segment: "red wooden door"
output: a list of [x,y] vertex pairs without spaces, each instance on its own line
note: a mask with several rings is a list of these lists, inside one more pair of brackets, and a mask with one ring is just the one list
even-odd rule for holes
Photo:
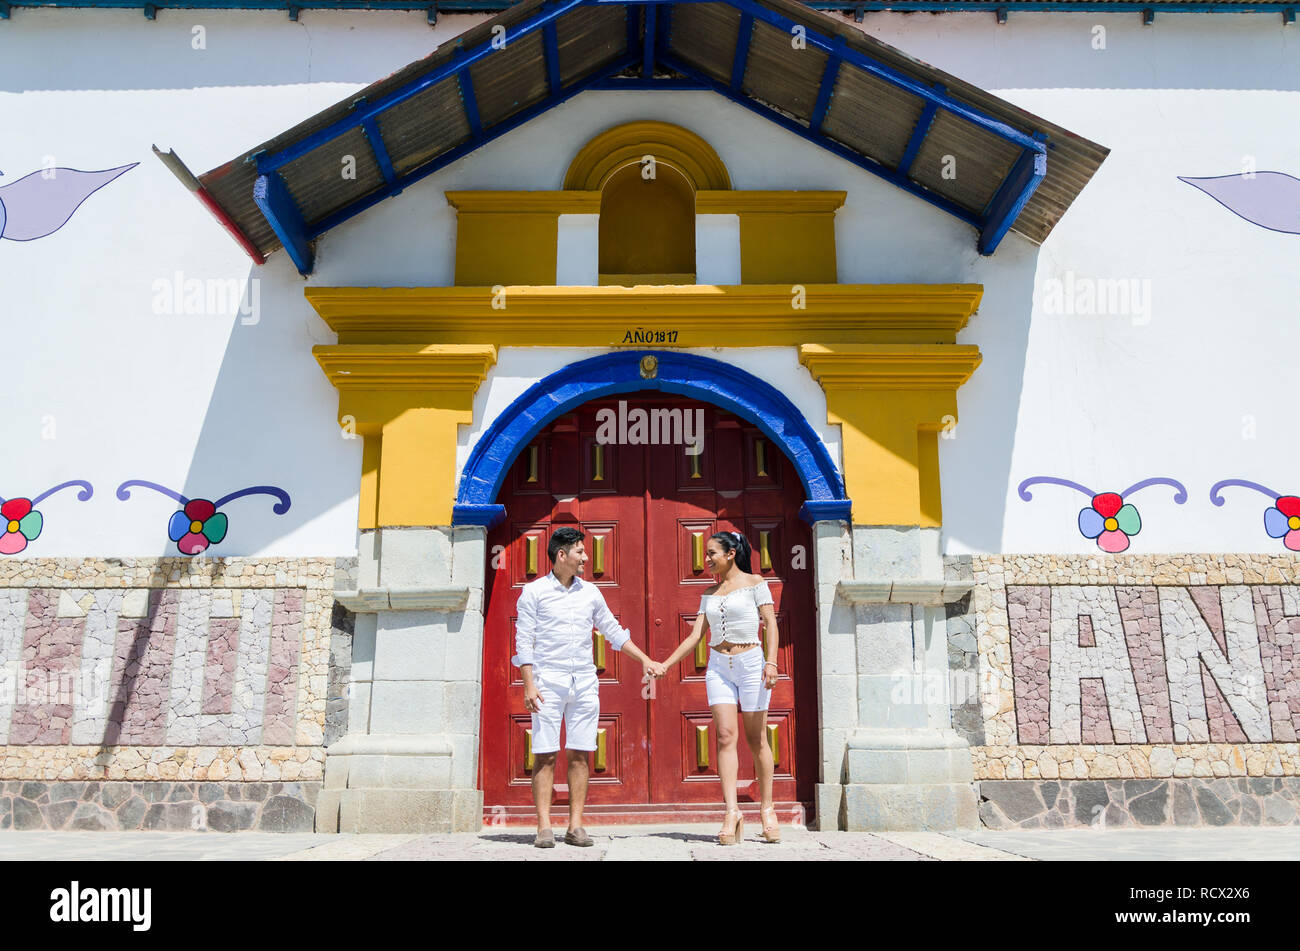
[[[778,680],[769,703],[767,729],[775,760],[773,796],[778,804],[812,800],[814,777],[809,770],[816,758],[814,628],[809,529],[797,516],[805,494],[791,464],[758,430],[725,413],[709,410],[717,416],[707,431],[705,449],[698,463],[680,455],[674,466],[651,467],[646,544],[656,557],[649,559],[651,657],[663,658],[690,632],[699,609],[701,593],[715,582],[699,555],[711,534],[723,530],[745,533],[753,549],[751,569],[766,578],[773,595],[779,635]],[[716,802],[721,799],[717,768],[717,740],[704,684],[709,648],[702,646],[660,680],[650,716],[652,737],[651,794],[661,802]],[[760,800],[752,758],[742,735],[739,752],[738,794],[742,802]]]
[[[578,413],[560,419],[536,439],[517,459],[498,498],[507,509],[506,519],[488,534],[483,695],[481,734],[481,774],[487,806],[531,806],[530,715],[523,709],[523,682],[518,668],[512,665],[517,602],[523,585],[551,570],[546,548],[553,530],[566,525],[582,528],[589,557],[585,579],[599,585],[609,608],[639,646],[645,644],[644,465],[642,446],[596,446],[593,408],[583,407]],[[589,804],[645,802],[648,796],[646,702],[642,695],[642,666],[609,647],[593,631],[593,650],[600,682],[599,749],[594,757],[587,798]],[[556,803],[568,802],[562,755],[556,766]]]
[[[706,571],[695,569],[693,536],[723,529],[745,531],[755,551],[753,569],[770,580],[780,632],[780,677],[768,710],[778,762],[773,794],[778,803],[812,802],[817,755],[812,563],[809,531],[796,514],[805,496],[791,464],[755,427],[705,403],[657,394],[625,396],[627,408],[703,411],[705,449],[697,458],[686,454],[682,445],[597,444],[598,411],[619,408],[618,398],[586,404],[542,432],[515,462],[497,499],[507,510],[506,520],[489,533],[480,768],[486,819],[527,820],[532,805],[527,752],[529,718],[522,706],[522,681],[512,664],[515,610],[521,586],[551,569],[545,546],[553,528],[570,523],[587,532],[587,579],[596,583],[636,644],[657,659],[665,658],[691,629],[702,591],[714,581]],[[685,809],[711,813],[722,799],[716,772],[716,741],[704,689],[704,671],[690,654],[651,690],[641,683],[641,666],[605,646],[601,686],[601,726],[605,731],[605,755],[594,757],[588,799],[593,817],[607,811],[621,818],[662,818]],[[741,743],[740,799],[758,799],[750,756]],[[568,801],[561,768],[557,769],[557,804]]]

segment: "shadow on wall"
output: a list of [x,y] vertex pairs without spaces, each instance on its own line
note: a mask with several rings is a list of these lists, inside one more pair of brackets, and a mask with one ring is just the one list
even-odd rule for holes
[[[278,554],[350,555],[355,547],[349,542],[323,551],[320,531],[296,545],[292,534],[356,495],[361,463],[361,438],[346,439],[336,420],[339,395],[310,354],[313,345],[333,343],[333,336],[302,298],[303,283],[285,254],[277,254],[262,268],[251,268],[207,407],[183,488],[174,486],[187,498],[213,501],[251,487],[279,488],[288,494],[291,503],[285,513],[277,515],[278,501],[274,493],[262,492],[234,499],[221,507],[228,520],[224,539],[207,550],[210,556],[236,556],[271,550]],[[356,510],[348,506],[324,532],[331,538],[349,538],[356,525]],[[178,555],[174,530],[165,554]],[[166,523],[159,525],[161,539],[167,542]],[[294,445],[295,455],[285,456],[285,444]],[[147,489],[131,489],[133,498]]]
[[1013,454],[1024,383],[1029,332],[1040,248],[1014,234],[1008,236],[992,258],[983,259],[969,278],[985,285],[979,310],[958,338],[958,344],[979,345],[983,360],[968,382],[957,391],[958,419],[941,430],[938,440],[942,491],[943,529],[946,549],[1001,551]]

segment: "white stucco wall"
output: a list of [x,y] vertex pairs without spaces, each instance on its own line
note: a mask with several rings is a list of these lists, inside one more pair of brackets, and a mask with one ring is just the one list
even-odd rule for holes
[[[470,188],[557,188],[576,150],[597,132],[633,118],[672,121],[703,135],[720,153],[738,189],[845,189],[849,197],[836,219],[841,282],[982,282],[984,303],[959,342],[980,345],[985,362],[959,394],[960,422],[941,448],[947,551],[1096,551],[1074,526],[1085,496],[1041,485],[1028,503],[1014,495],[1022,478],[1047,474],[1114,491],[1155,475],[1180,479],[1191,497],[1178,507],[1165,487],[1134,495],[1145,525],[1129,551],[1282,551],[1262,530],[1263,495],[1232,489],[1222,509],[1209,504],[1208,487],[1219,478],[1248,478],[1287,493],[1300,456],[1288,430],[1296,236],[1255,227],[1175,177],[1235,174],[1250,155],[1258,168],[1300,175],[1300,143],[1286,119],[1300,103],[1300,64],[1294,36],[1274,16],[1163,15],[1145,29],[1136,15],[1015,14],[1000,28],[991,15],[869,15],[866,31],[1113,150],[1043,248],[1011,234],[992,258],[978,256],[972,228],[712,93],[585,93],[332,231],[319,242],[316,272],[304,282],[281,252],[259,269],[149,152],[150,143],[175,150],[197,174],[424,54],[477,19],[447,16],[431,31],[420,14],[304,13],[297,24],[276,13],[164,11],[151,23],[134,11],[20,11],[0,31],[0,186],[51,163],[82,170],[141,164],[90,197],[61,231],[35,242],[0,241],[0,311],[6,349],[0,496],[32,496],[66,479],[90,479],[97,495],[83,504],[68,490],[41,503],[46,530],[23,556],[156,555],[175,551],[165,536],[173,501],[141,489],[123,503],[112,495],[121,480],[143,478],[207,499],[260,483],[289,490],[294,508],[277,518],[265,496],[230,504],[231,534],[212,554],[324,555],[353,553],[360,443],[341,439],[333,420],[338,398],[309,353],[333,338],[301,296],[304,285],[450,285],[454,261],[454,214],[442,192]],[[476,399],[475,423],[461,432],[458,463],[503,403],[542,373],[595,350],[530,354],[507,347]],[[836,427],[826,426],[824,398],[788,350],[746,350],[732,359],[787,391],[839,456]],[[1051,314],[1047,291],[1069,275],[1072,281],[1135,280],[1151,305],[1126,314]],[[215,312],[166,313],[178,281],[255,283],[241,315],[233,302]],[[205,25],[207,50],[190,49],[193,25]],[[1092,49],[1094,25],[1106,26],[1107,49]],[[572,233],[575,265],[590,236]]]

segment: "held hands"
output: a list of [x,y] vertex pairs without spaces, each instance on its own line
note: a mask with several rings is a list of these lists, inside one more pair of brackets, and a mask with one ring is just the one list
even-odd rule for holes
[[648,660],[643,665],[647,678],[652,677],[656,679],[664,677],[666,673],[666,668],[664,664]]

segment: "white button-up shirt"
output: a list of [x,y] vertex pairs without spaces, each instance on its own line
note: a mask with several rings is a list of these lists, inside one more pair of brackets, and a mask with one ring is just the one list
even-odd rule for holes
[[532,665],[539,670],[559,672],[585,672],[594,670],[592,631],[597,629],[614,650],[620,650],[630,639],[630,632],[622,627],[609,609],[597,585],[575,576],[567,588],[551,572],[523,586],[517,607],[515,666]]

